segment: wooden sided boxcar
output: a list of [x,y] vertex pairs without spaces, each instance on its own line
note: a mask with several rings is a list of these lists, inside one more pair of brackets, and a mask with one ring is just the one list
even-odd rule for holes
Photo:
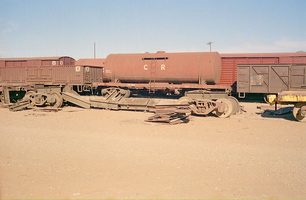
[[220,54],[221,58],[222,67],[220,81],[216,84],[223,85],[231,85],[234,91],[236,90],[237,74],[238,65],[281,65],[302,64],[306,64],[306,53],[235,53],[231,54]]
[[62,105],[63,101],[61,94],[64,88],[72,88],[78,92],[93,92],[96,84],[102,82],[102,68],[98,67],[79,65],[75,65],[75,59],[65,56],[64,57],[32,58],[18,58],[0,59],[0,102],[7,104],[13,103],[26,95],[34,105],[51,105],[55,107],[59,107]]

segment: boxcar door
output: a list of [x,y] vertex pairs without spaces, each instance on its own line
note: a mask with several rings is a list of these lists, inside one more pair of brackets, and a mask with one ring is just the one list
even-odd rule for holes
[[26,70],[26,78],[27,82],[30,82],[34,84],[52,84],[50,83],[52,80],[52,67],[50,66],[28,66]]
[[45,84],[43,83],[50,83],[51,85],[52,79],[52,72],[53,66],[40,66],[39,71],[39,78],[38,76],[39,83]]
[[39,66],[28,66],[26,69],[26,81],[32,83],[38,82],[39,80]]
[[250,89],[251,93],[268,93],[269,91],[269,66],[265,66],[259,65],[258,66],[254,65],[255,66],[251,66],[250,71]]
[[306,65],[293,65],[291,66],[290,81],[290,88],[293,89],[305,89],[306,87]]
[[250,77],[250,66],[238,66],[237,79],[237,92],[243,93],[247,93],[250,92],[250,85],[249,81]]
[[289,65],[283,65],[285,66],[279,65],[271,65],[269,71],[269,93],[277,93],[283,91],[285,91],[289,89]]
[[84,67],[84,83],[91,83],[90,76],[91,78],[90,73],[90,67]]

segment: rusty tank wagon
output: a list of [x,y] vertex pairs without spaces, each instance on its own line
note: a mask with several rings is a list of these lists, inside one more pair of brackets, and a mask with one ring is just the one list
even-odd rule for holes
[[139,91],[140,90],[147,91],[150,93],[173,93],[182,95],[187,91],[196,89],[213,90],[222,90],[227,92],[231,88],[227,85],[216,85],[220,78],[221,72],[221,60],[220,55],[216,52],[202,52],[180,53],[168,53],[160,51],[156,53],[130,54],[110,54],[102,64],[104,69],[103,82],[100,86],[105,88],[108,87],[123,87],[127,88],[133,92],[135,90]]
[[111,54],[107,56],[103,63],[103,83],[99,84],[102,96],[108,96],[118,92],[118,87],[125,97],[146,93],[156,95],[163,94],[169,97],[173,95],[181,98],[177,101],[190,104],[192,113],[199,115],[206,115],[213,112],[220,117],[227,117],[234,113],[237,113],[239,109],[239,103],[235,98],[228,95],[232,88],[228,85],[215,85],[219,82],[221,74],[221,58],[218,52],[202,52],[180,53],[168,53],[161,51],[154,53],[130,54]]

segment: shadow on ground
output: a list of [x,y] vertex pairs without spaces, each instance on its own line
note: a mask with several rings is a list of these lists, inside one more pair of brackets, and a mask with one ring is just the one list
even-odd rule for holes
[[292,116],[292,111],[293,107],[283,107],[285,108],[281,108],[275,111],[276,110],[264,110],[266,111],[255,113],[262,116],[260,117],[267,118],[280,118],[291,121],[296,121],[293,115]]

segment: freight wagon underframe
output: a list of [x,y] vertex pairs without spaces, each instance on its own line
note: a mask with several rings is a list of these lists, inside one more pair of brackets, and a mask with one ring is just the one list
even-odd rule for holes
[[149,94],[155,94],[155,95],[160,93],[168,95],[173,95],[184,96],[185,91],[200,90],[211,91],[211,93],[219,93],[230,94],[231,90],[231,87],[227,85],[207,85],[205,84],[187,83],[180,84],[168,83],[159,82],[155,83],[130,83],[110,82],[106,82],[102,83],[98,83],[98,85],[94,85],[100,90],[99,88],[101,88],[101,92],[102,96],[103,94],[108,92],[109,88],[123,88],[129,90],[132,94],[135,90],[138,94],[141,90]]
[[[213,113],[220,117],[227,117],[238,112],[240,108],[239,103],[235,98],[228,96],[228,94],[224,92],[213,92],[206,90],[194,90],[186,92],[184,97],[176,100],[172,99],[142,98],[128,98],[130,94],[129,90],[117,88],[112,88],[108,93],[103,96],[82,96],[73,90],[73,86],[38,86],[26,85],[20,86],[3,86],[2,96],[4,100],[4,103],[10,102],[11,104],[9,108],[14,111],[22,110],[27,108],[31,108],[35,106],[50,106],[54,108],[58,108],[61,107],[64,101],[69,102],[84,108],[90,108],[92,107],[115,110],[130,110],[153,111],[156,106],[160,106],[162,105],[168,107],[187,106],[190,112],[197,115],[206,115],[210,113]],[[24,91],[28,90],[24,97],[16,103],[11,103],[9,100],[9,91],[15,91],[13,90]]]
[[0,103],[6,105],[11,105],[20,101],[29,101],[30,105],[24,107],[43,106],[51,106],[54,108],[58,108],[62,106],[64,101],[62,95],[66,92],[74,93],[78,95],[79,94],[72,89],[75,88],[80,92],[88,92],[91,94],[96,91],[96,87],[91,84],[81,85],[42,85],[38,84],[34,85],[28,85],[24,84],[20,85],[4,85],[0,86]]

